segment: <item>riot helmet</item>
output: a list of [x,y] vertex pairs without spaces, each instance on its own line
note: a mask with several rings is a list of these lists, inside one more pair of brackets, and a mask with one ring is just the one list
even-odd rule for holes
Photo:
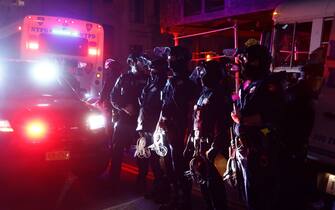
[[132,53],[131,55],[130,53],[127,59],[127,62],[130,67],[130,71],[133,73],[137,73],[138,71],[137,66],[137,62],[139,58],[139,55],[135,54]]
[[175,46],[170,48],[170,53],[168,57],[168,62],[169,68],[171,68],[174,74],[183,74],[187,73],[188,63],[191,59],[191,55],[189,51],[185,48],[180,46]]
[[139,57],[136,64],[137,70],[141,72],[142,73],[146,73],[146,75],[149,71],[149,68],[151,64],[151,60],[145,55],[143,55]]
[[140,56],[138,54],[132,53],[128,55],[127,61],[128,65],[131,65],[132,63],[136,63],[138,59]]
[[155,47],[153,50],[153,55],[156,57],[164,58],[167,59],[171,52],[171,48],[167,47]]
[[222,74],[221,67],[220,63],[217,61],[215,61],[211,60],[213,61],[208,61],[203,63],[200,73],[201,81],[203,86],[210,88],[216,87],[215,86],[219,83],[222,78]]

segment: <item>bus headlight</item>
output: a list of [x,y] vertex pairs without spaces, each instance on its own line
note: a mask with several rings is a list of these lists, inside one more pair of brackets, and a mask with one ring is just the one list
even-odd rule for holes
[[104,128],[106,123],[106,121],[105,117],[101,114],[92,114],[88,116],[87,121],[88,126],[90,130],[96,130],[102,128]]
[[54,64],[50,62],[45,61],[35,65],[32,70],[32,77],[36,80],[41,83],[48,83],[56,80],[58,76],[58,67]]

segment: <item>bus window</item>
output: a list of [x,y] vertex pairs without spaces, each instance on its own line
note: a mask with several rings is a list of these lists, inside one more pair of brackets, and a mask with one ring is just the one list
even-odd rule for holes
[[296,66],[305,64],[308,58],[312,25],[310,21],[305,23],[289,24],[280,24],[276,26],[277,31],[275,43],[275,49],[277,49],[275,56],[275,66]]
[[276,51],[275,56],[275,66],[289,66],[290,64],[290,58],[292,47],[293,34],[294,26],[293,24],[279,24],[275,26],[277,31],[276,35],[275,46]]
[[325,47],[327,49],[331,31],[332,23],[333,21],[330,19],[326,19],[325,21],[324,19],[322,34],[321,45]]
[[56,36],[51,34],[40,34],[39,39],[41,42],[41,48],[42,48],[44,52],[52,53],[69,55],[78,56],[87,56],[88,50],[88,43],[87,39],[82,38],[78,37],[60,36]]

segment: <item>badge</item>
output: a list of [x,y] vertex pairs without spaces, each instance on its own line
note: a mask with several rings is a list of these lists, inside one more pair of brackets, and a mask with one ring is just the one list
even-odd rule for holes
[[250,92],[251,94],[255,92],[256,88],[256,86],[254,86],[249,90],[249,94]]

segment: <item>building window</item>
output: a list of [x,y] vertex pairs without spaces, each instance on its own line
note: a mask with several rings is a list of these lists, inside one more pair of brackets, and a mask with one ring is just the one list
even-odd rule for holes
[[208,12],[220,10],[224,9],[224,0],[205,0],[205,11]]
[[184,0],[184,16],[188,16],[197,15],[201,13],[201,0]]
[[327,20],[324,20],[323,25],[323,29],[322,36],[321,45],[324,46],[328,46],[329,38],[330,40],[331,26],[332,28],[333,20],[331,19]]
[[130,0],[130,22],[135,23],[144,23],[144,0]]

